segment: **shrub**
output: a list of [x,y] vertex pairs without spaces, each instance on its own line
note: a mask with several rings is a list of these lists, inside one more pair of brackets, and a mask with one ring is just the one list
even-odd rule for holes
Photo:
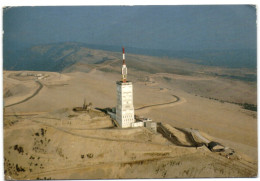
[[94,155],[92,153],[88,153],[90,154],[87,154],[88,159],[89,158],[93,158]]
[[249,110],[253,111],[257,111],[257,105],[245,103],[242,105],[243,108]]

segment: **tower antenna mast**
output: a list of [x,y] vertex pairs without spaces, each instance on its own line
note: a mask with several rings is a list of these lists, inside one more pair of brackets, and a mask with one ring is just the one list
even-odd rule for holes
[[123,58],[122,73],[122,82],[125,83],[127,82],[127,68],[125,62],[125,51],[123,46],[122,48],[123,54]]

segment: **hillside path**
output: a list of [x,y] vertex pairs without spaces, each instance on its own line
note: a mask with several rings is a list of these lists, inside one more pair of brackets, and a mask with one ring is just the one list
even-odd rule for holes
[[[177,99],[175,100],[170,102],[162,103],[154,104],[140,107],[135,109],[136,110],[140,110],[153,107],[160,107],[161,106],[173,104],[179,102],[181,100],[180,97],[179,97],[175,95],[171,95]],[[183,102],[185,102],[184,100]]]
[[5,107],[10,107],[15,105],[23,103],[29,100],[38,94],[43,87],[43,84],[39,81],[34,81],[39,84],[39,88],[30,96],[21,101],[14,103],[3,107],[7,108]]

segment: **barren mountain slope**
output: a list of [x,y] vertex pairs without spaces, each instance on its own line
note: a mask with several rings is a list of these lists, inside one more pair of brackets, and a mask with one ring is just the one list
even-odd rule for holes
[[[219,142],[228,147],[233,148],[238,156],[233,160],[211,152],[206,147],[190,148],[173,145],[159,134],[154,134],[143,128],[129,129],[125,130],[114,128],[110,118],[94,108],[116,107],[116,86],[115,82],[121,79],[120,70],[121,63],[120,54],[103,52],[91,50],[92,54],[97,54],[101,57],[115,57],[96,64],[85,59],[64,69],[62,73],[52,72],[22,71],[4,71],[4,135],[5,173],[15,179],[40,178],[73,179],[96,178],[159,178],[192,177],[251,177],[257,175],[257,126],[256,111],[246,109],[235,103],[245,103],[256,104],[256,83],[239,80],[230,75],[241,77],[249,73],[255,74],[254,70],[244,69],[232,69],[202,66],[171,59],[136,55],[127,55],[128,77],[133,83],[135,115],[148,117],[158,122],[167,123],[174,128],[192,128],[208,135],[210,140]],[[73,107],[82,106],[85,99],[93,104],[93,114],[77,114],[72,111]],[[179,140],[184,140],[183,135]],[[229,75],[228,77],[219,75]]]
[[[233,155],[227,156],[212,152],[204,146],[200,147],[185,147],[174,145],[158,133],[154,133],[144,128],[121,129],[115,128],[108,116],[101,112],[94,110],[83,113],[78,113],[74,112],[69,109],[61,109],[48,113],[44,113],[33,116],[27,115],[5,116],[4,129],[4,141],[5,179],[97,179],[104,178],[108,179],[123,178],[167,178],[208,177],[249,177],[256,176],[256,164],[254,160],[236,150]],[[174,133],[177,138],[181,138],[180,134]],[[186,137],[182,137],[186,143],[189,142]],[[210,140],[215,140],[215,138],[207,135]]]

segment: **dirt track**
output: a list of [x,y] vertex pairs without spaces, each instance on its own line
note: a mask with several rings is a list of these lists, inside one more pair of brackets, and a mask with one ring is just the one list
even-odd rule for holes
[[23,100],[9,105],[8,105],[4,107],[9,107],[19,104],[23,103],[29,100],[35,96],[39,93],[43,86],[41,82],[37,81],[35,82],[39,84],[39,88],[30,96]]
[[174,95],[171,95],[177,99],[174,101],[163,103],[149,105],[137,108],[134,110],[139,110],[152,107],[165,105],[175,103],[181,100],[180,99],[178,96]]

